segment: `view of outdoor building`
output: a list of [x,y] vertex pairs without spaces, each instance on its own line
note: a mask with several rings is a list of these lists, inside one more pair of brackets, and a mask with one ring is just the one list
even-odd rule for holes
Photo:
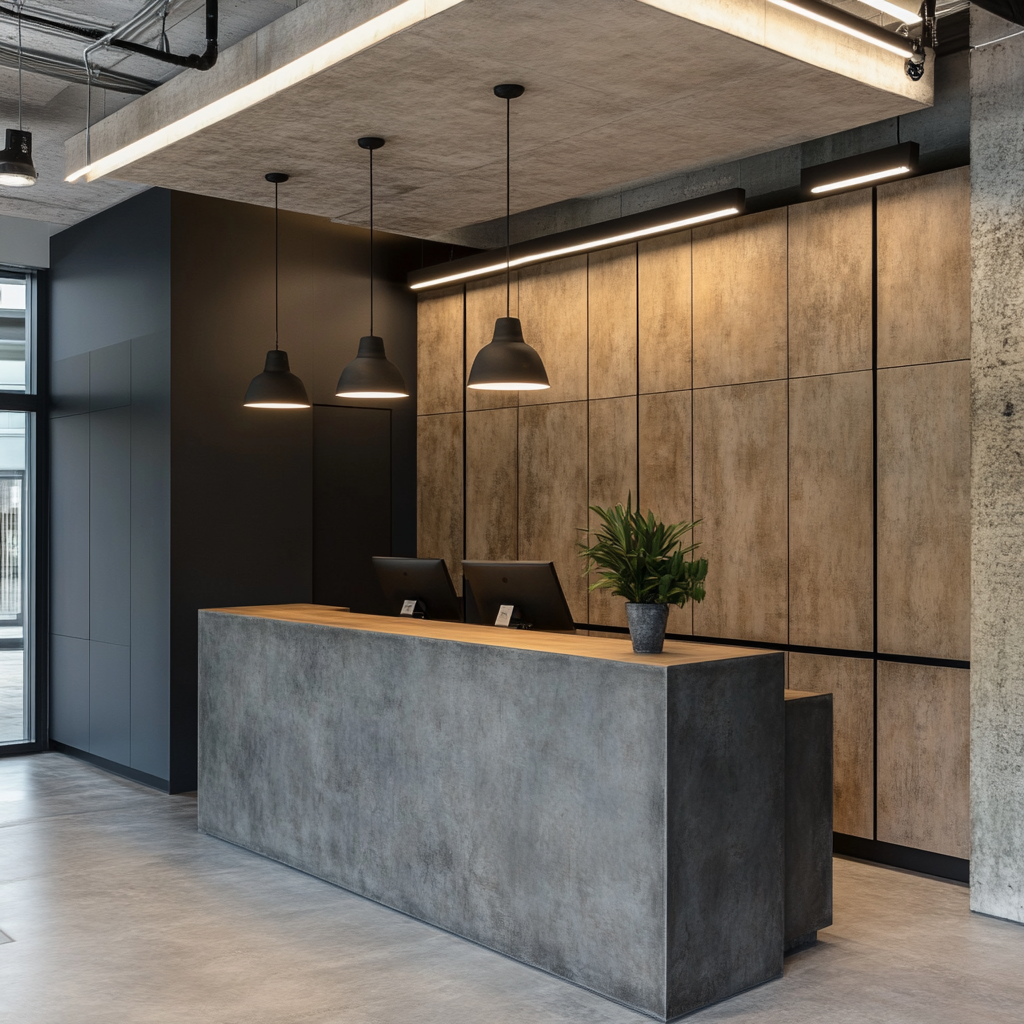
[[[27,413],[3,410],[0,398],[0,743],[23,742],[31,737],[31,708],[28,663],[25,656],[26,613],[25,540]],[[0,276],[0,392],[26,392],[26,281]]]

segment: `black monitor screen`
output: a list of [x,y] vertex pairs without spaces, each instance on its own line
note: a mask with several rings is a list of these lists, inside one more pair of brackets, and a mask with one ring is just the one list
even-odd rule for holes
[[521,561],[507,562],[462,561],[467,590],[467,619],[483,625],[495,625],[501,606],[514,606],[518,617],[508,624],[545,631],[564,632],[575,632],[574,622],[552,562]]
[[456,592],[446,565],[443,559],[374,556],[372,560],[381,587],[384,593],[389,614],[401,615],[405,601],[413,601],[417,603],[414,615],[428,619],[462,621],[462,603]]

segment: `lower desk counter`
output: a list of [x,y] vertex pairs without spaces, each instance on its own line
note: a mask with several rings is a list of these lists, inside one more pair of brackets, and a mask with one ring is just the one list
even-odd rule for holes
[[637,655],[621,640],[359,615],[309,604],[200,611],[199,829],[295,867],[666,1020],[781,975],[784,938],[785,756],[784,657],[781,653],[669,641],[662,655]]

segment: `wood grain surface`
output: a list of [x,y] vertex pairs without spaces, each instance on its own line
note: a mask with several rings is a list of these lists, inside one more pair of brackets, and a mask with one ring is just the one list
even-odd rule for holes
[[878,840],[965,859],[970,857],[969,743],[970,739],[970,672],[963,669],[878,662]]
[[692,386],[691,252],[691,232],[685,231],[653,239],[642,240],[638,245],[638,369],[639,391],[644,393],[686,390]]
[[461,563],[463,556],[463,457],[462,446],[463,418],[460,413],[417,416],[417,459],[419,468],[417,482],[417,553],[419,557],[441,557],[445,560],[457,590],[461,594]]
[[962,167],[878,186],[877,218],[878,306],[878,366],[892,366],[965,359],[970,357],[970,167]]
[[517,558],[517,481],[518,471],[517,412],[514,408],[468,412],[466,418],[466,557],[470,559],[493,560],[513,560]]
[[519,313],[526,341],[535,348],[543,359],[551,387],[543,391],[519,393],[519,405],[531,405],[587,399],[588,290],[587,269],[588,258],[585,254],[522,269],[519,273]]
[[834,831],[867,839],[874,839],[874,668],[872,660],[848,658],[790,652],[788,685],[800,690],[833,694],[834,736],[833,768],[834,790]]
[[635,243],[591,253],[589,257],[589,358],[589,397],[593,399],[623,396],[637,393],[637,249]]
[[786,378],[787,374],[787,212],[784,208],[755,214],[693,231],[693,386],[697,388]]
[[420,415],[461,412],[463,405],[463,287],[453,288],[421,295],[418,302],[417,385],[417,411]]
[[789,207],[789,372],[792,377],[870,369],[872,342],[872,290],[873,198],[870,188]]
[[881,652],[961,660],[970,659],[970,362],[961,361],[879,370],[878,377],[878,640]]
[[519,408],[519,558],[553,561],[575,622],[585,622],[587,613],[586,585],[577,551],[578,528],[587,523],[587,473],[588,427],[587,401]]
[[789,520],[790,552],[789,641],[794,644],[868,651],[872,649],[873,607],[873,480],[872,383],[870,370],[851,373],[794,379],[790,381],[789,474],[790,503]]
[[710,564],[705,602],[694,607],[694,632],[701,635],[775,642],[787,642],[787,606],[788,548],[787,525],[787,381],[779,381],[694,391],[694,480],[693,501],[695,518],[702,520],[695,533]]

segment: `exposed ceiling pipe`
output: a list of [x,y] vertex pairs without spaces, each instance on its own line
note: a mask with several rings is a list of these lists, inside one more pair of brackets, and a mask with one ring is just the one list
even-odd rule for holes
[[[23,67],[25,71],[75,84],[86,85],[91,83],[80,60],[40,51],[25,49],[23,53]],[[112,69],[93,67],[91,85],[102,89],[141,96],[156,87],[159,83]],[[16,47],[0,42],[0,66],[16,69],[18,65],[18,52]]]
[[[141,11],[122,25],[110,31],[78,25],[39,15],[21,14],[23,23],[43,26],[85,39],[93,40],[92,47],[113,47],[142,55],[181,67],[203,70],[213,67],[218,58],[218,0],[206,0],[206,50],[201,54],[179,55],[125,39],[119,36],[135,29],[158,8],[163,5],[163,0],[156,0],[145,5]],[[0,4],[0,16],[17,20],[18,11]]]

